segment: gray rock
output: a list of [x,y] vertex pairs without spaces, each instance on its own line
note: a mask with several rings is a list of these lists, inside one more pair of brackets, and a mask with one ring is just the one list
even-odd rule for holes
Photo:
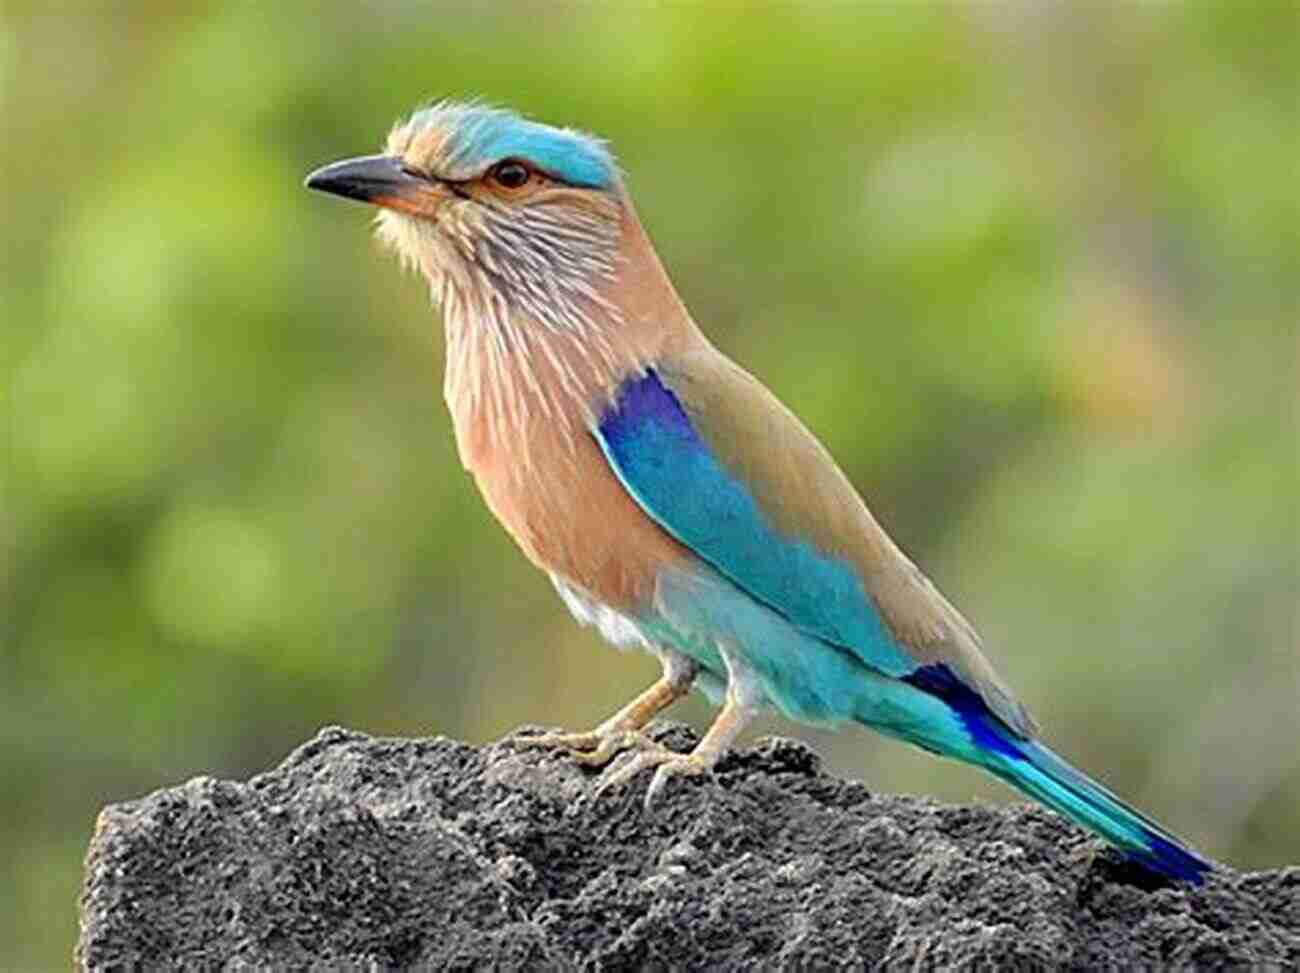
[[[77,959],[86,968],[161,966],[248,968],[667,967],[673,968],[935,966],[1022,966],[1087,969],[1140,965],[1300,965],[1300,866],[1246,875],[1221,867],[1199,889],[1157,885],[1050,812],[1030,807],[951,807],[920,798],[871,794],[864,786],[822,775],[817,754],[795,742],[775,738],[724,759],[713,779],[674,779],[653,812],[641,807],[648,774],[623,791],[592,801],[593,775],[560,754],[522,748],[508,740],[481,749],[446,739],[380,739],[329,727],[272,771],[242,783],[204,778],[102,811],[87,859]],[[679,750],[695,742],[687,727],[664,723],[654,733]]]

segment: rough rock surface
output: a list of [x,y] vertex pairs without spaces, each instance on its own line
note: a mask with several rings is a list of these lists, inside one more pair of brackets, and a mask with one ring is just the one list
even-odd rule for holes
[[[1101,845],[1048,812],[1027,807],[948,807],[921,798],[871,794],[864,786],[822,775],[817,755],[799,743],[772,738],[724,760],[713,780],[675,778],[651,813],[641,807],[648,774],[620,792],[592,801],[593,775],[559,754],[521,748],[509,740],[481,749],[447,739],[379,739],[331,727],[293,753],[282,765],[245,783],[204,778],[102,811],[87,859],[77,959],[86,967],[480,967],[696,968],[866,966],[1027,966],[1089,968],[1144,965],[1300,964],[1300,866],[1250,874],[1218,869],[1201,888],[1157,887],[1100,851]],[[658,723],[655,733],[678,750],[694,744],[688,728]]]

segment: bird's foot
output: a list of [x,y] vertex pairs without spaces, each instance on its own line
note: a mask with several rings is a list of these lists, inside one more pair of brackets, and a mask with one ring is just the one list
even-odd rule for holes
[[597,728],[591,731],[575,733],[556,733],[517,738],[518,744],[530,747],[563,749],[568,751],[571,758],[580,763],[595,767],[601,767],[607,764],[618,754],[626,750],[634,749],[643,752],[670,751],[638,730]]
[[643,800],[647,811],[662,793],[669,779],[674,776],[696,776],[710,773],[716,761],[700,753],[680,754],[654,743],[653,749],[641,750],[625,764],[604,774],[593,795],[596,799],[605,793],[626,783],[642,771],[653,767],[657,768]]

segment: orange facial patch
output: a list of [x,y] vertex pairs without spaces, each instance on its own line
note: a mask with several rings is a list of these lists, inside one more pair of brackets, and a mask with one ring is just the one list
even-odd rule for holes
[[441,197],[431,193],[421,193],[412,195],[376,195],[369,200],[372,204],[408,214],[427,218],[434,215]]

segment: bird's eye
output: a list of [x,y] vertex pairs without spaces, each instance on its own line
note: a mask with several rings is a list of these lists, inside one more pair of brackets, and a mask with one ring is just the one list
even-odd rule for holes
[[498,184],[507,189],[519,189],[529,181],[531,174],[530,170],[521,163],[513,161],[505,161],[494,166],[490,173],[493,180]]

